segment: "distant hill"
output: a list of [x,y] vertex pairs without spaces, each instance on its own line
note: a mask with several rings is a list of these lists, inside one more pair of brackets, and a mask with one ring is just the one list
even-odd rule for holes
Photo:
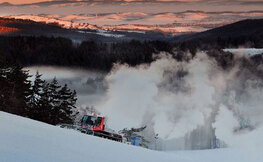
[[7,27],[6,28],[6,24],[10,23],[10,21],[6,20],[1,20],[0,18],[0,34],[5,34],[18,31],[18,29],[17,28]]
[[178,38],[178,37],[174,38],[174,40],[181,43],[196,44],[201,47],[204,46],[209,45],[214,47],[215,46],[220,48],[229,47],[236,47],[244,45],[244,46],[257,47],[255,48],[263,47],[263,19],[252,19],[248,20],[245,20],[241,21],[231,24],[216,28],[203,32],[189,35],[185,35]]
[[216,28],[204,32],[198,33],[193,35],[192,38],[205,37],[229,37],[229,36],[233,37],[242,35],[261,34],[263,33],[263,19],[248,19],[250,20],[245,20],[241,21],[231,24]]
[[134,32],[126,32],[110,31],[83,29],[84,30],[73,29],[69,29],[63,28],[57,24],[54,23],[48,24],[44,22],[35,22],[31,20],[25,20],[9,18],[0,18],[0,22],[3,22],[2,24],[0,23],[0,27],[5,28],[19,29],[14,32],[0,32],[0,35],[17,36],[31,36],[62,37],[70,39],[74,41],[79,41],[92,40],[98,42],[119,42],[133,40],[142,40],[140,41],[149,40],[165,40],[166,36],[161,33],[155,32],[138,33]]
[[0,7],[4,7],[15,6],[13,4],[6,2],[2,2],[4,3],[0,3]]
[[69,38],[69,39],[81,41],[86,40],[96,40],[98,39],[107,41],[107,38],[102,37],[95,34],[83,34],[73,30],[65,29],[61,27],[56,24],[49,24],[36,22],[29,20],[9,19],[4,18],[0,18],[0,21],[6,23],[3,23],[2,27],[5,27],[18,29],[17,31],[13,32],[4,33],[0,33],[1,35],[16,36],[43,36],[52,37],[50,36],[57,37],[62,37]]
[[78,42],[89,40],[97,42],[120,42],[133,40],[137,40],[141,41],[150,40],[150,41],[155,40],[173,42],[183,50],[190,49],[197,49],[217,48],[217,49],[243,46],[247,47],[262,48],[263,46],[263,19],[245,20],[210,30],[203,32],[193,34],[174,36],[167,36],[157,32],[152,31],[144,33],[128,32],[112,31],[102,30],[80,29],[69,29],[63,28],[57,24],[47,24],[44,22],[36,22],[29,20],[25,20],[6,18],[0,18],[0,35],[17,36],[34,36],[57,37],[63,37]]

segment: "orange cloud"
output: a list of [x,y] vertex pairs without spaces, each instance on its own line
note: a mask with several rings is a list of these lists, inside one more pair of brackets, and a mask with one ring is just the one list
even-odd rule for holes
[[7,3],[18,4],[25,4],[34,3],[46,1],[52,1],[50,0],[0,0],[0,3],[9,2]]

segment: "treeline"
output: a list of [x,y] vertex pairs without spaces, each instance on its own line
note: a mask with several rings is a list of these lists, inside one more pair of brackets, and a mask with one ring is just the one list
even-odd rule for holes
[[85,41],[81,43],[74,43],[70,40],[65,38],[31,37],[19,36],[21,37],[8,37],[0,36],[0,63],[6,65],[17,63],[19,63],[23,66],[42,65],[49,65],[73,67],[80,67],[88,69],[93,69],[106,71],[110,71],[114,63],[125,63],[131,66],[135,66],[144,63],[150,63],[154,60],[153,55],[158,54],[162,51],[167,52],[174,56],[174,58],[180,61],[185,58],[185,53],[189,51],[194,57],[198,50],[212,51],[216,50],[224,53],[220,49],[230,47],[238,47],[242,45],[249,47],[263,47],[262,37],[254,35],[256,36],[226,37],[202,37],[176,43],[160,41],[148,41],[142,42],[138,41],[134,41],[118,43],[100,43],[92,41]]
[[143,63],[148,63],[154,60],[152,54],[162,51],[172,52],[173,47],[171,43],[158,41],[153,41],[145,42],[135,41],[119,43],[96,43],[92,41],[86,41],[79,44],[73,43],[70,39],[60,38],[34,37],[0,37],[0,61],[7,64],[11,64],[15,62],[21,63],[23,66],[38,65],[72,66],[83,67],[83,68],[103,70],[110,70],[114,63],[120,62],[121,63],[126,63],[133,66]]
[[[263,40],[260,34],[257,36],[251,32],[248,36],[238,36],[238,35],[226,37],[219,36],[215,37],[204,35],[186,41],[174,43],[161,41],[148,41],[142,42],[138,41],[134,41],[118,43],[100,43],[92,41],[85,41],[81,43],[75,43],[70,40],[65,38],[43,37],[28,37],[24,36],[16,37],[10,37],[0,36],[0,65],[11,65],[17,63],[21,64],[22,66],[43,65],[48,65],[74,67],[78,67],[97,70],[110,71],[114,63],[123,63],[134,66],[144,63],[151,63],[155,59],[152,55],[158,54],[162,51],[170,53],[177,61],[188,60],[195,56],[196,52],[200,50],[205,50],[210,57],[215,57],[219,64],[223,66],[230,65],[232,64],[233,58],[232,54],[221,51],[223,48],[234,47],[234,48],[243,45],[247,47],[263,47]],[[254,60],[258,63],[262,63],[263,58],[259,57]],[[189,58],[187,52],[189,52],[193,55]]]
[[37,72],[35,76],[35,79],[32,84],[29,79],[29,75],[26,71],[22,70],[21,66],[16,65],[11,67],[0,67],[0,111],[4,111],[33,119],[55,125],[61,123],[73,123],[76,113],[76,92],[69,89],[66,84],[61,87],[55,78],[49,83],[46,81],[41,79],[41,75]]

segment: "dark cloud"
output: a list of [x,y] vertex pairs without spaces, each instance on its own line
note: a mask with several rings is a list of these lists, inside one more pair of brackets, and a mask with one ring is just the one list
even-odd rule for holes
[[247,1],[245,2],[240,3],[243,5],[263,5],[263,1]]
[[36,3],[26,4],[18,5],[21,6],[35,5],[40,6],[50,6],[55,5],[70,4],[85,3],[91,2],[89,1],[80,1],[64,0],[56,0],[54,1],[45,1]]

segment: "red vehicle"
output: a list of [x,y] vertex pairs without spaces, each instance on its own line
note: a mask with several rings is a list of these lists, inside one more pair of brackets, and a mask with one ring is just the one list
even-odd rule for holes
[[65,125],[60,125],[60,127],[65,128],[74,129],[79,131],[83,133],[89,134],[100,137],[105,138],[112,140],[121,142],[122,140],[122,136],[119,134],[110,129],[106,129],[105,126],[105,119],[106,118],[97,116],[91,115],[84,115],[79,124],[80,125],[71,125],[63,124]]

